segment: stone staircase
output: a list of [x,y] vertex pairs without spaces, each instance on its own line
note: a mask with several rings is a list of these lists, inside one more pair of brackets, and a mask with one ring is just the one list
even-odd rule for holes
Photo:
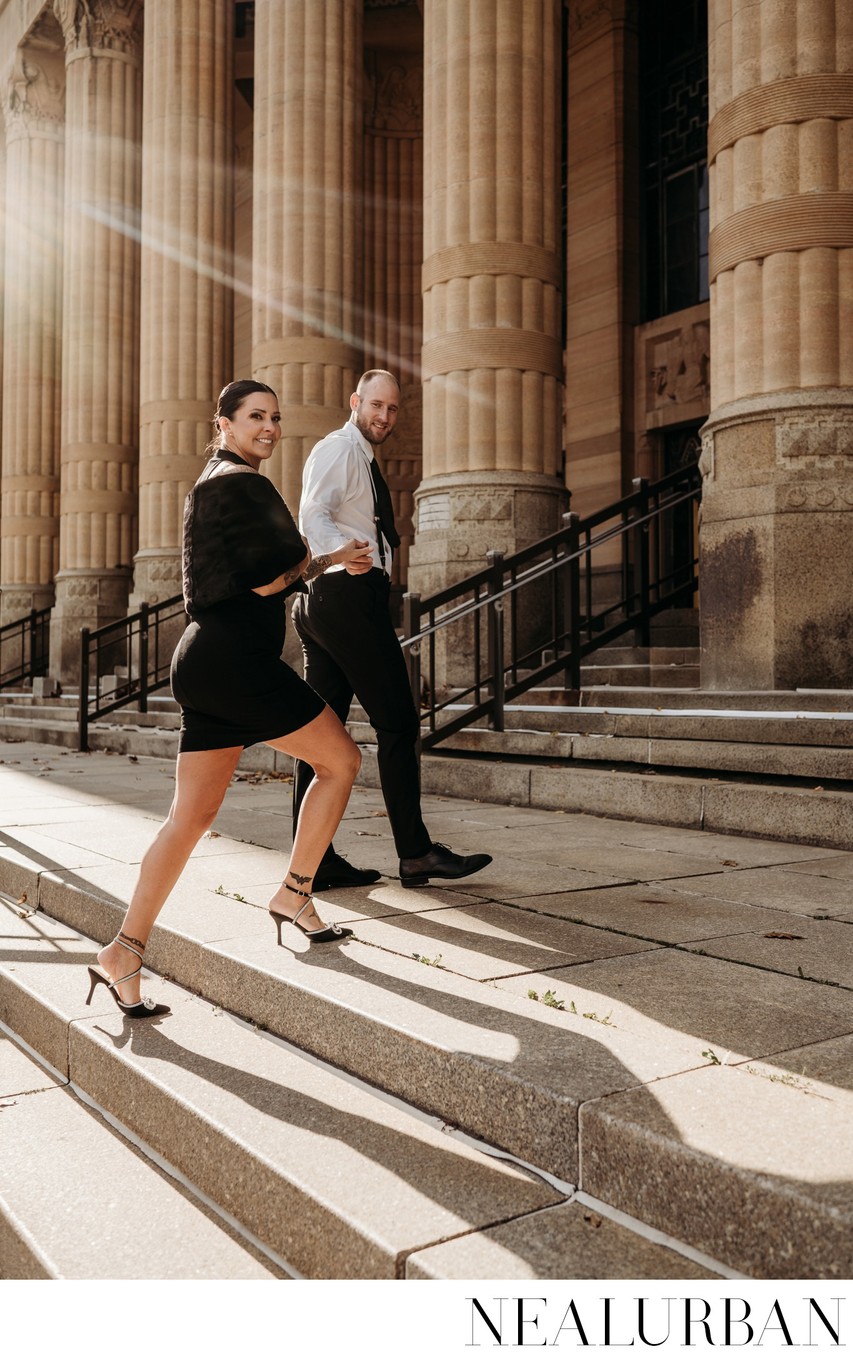
[[[557,809],[846,848],[853,845],[853,691],[710,692],[699,689],[698,648],[678,642],[648,648],[604,648],[583,668],[580,700],[557,687],[529,692],[523,703],[507,706],[504,733],[493,732],[482,722],[425,753],[422,763],[423,788],[428,792],[550,809]],[[90,750],[172,758],[176,752],[177,707],[167,694],[153,695],[146,715],[128,707],[89,727]],[[76,695],[38,701],[23,693],[0,695],[0,736],[76,747]],[[363,748],[362,782],[379,786],[372,732],[357,706],[351,711],[350,732]],[[290,771],[289,761],[257,746],[242,757],[241,769]],[[691,636],[687,624],[669,626],[676,638]]]
[[[753,968],[727,944],[754,932],[801,940],[844,924],[724,901],[718,878],[761,866],[810,892],[839,859],[830,852],[721,838],[699,844],[676,829],[642,850],[653,829],[593,830],[586,818],[475,805],[447,806],[450,834],[432,810],[434,835],[456,840],[460,811],[514,851],[498,877],[412,892],[394,880],[393,847],[371,790],[361,792],[356,812],[387,879],[377,889],[332,895],[325,910],[356,929],[346,948],[309,948],[292,928],[286,950],[276,950],[263,904],[280,874],[281,854],[264,828],[262,808],[284,793],[275,779],[236,786],[245,798],[189,867],[153,933],[146,962],[161,976],[151,991],[174,1009],[164,1024],[128,1023],[101,988],[85,1007],[85,965],[117,929],[140,856],[165,806],[172,773],[157,760],[123,763],[23,745],[13,764],[30,766],[0,848],[0,1247],[0,1277],[616,1278],[829,1277],[850,1275],[850,1215],[838,1209],[832,1151],[844,1150],[849,1112],[838,1102],[853,1032],[850,993],[816,963],[811,974]],[[810,1168],[807,1181],[752,1155],[785,1131],[784,1167]],[[645,905],[672,903],[676,916],[663,928],[644,921]],[[548,862],[507,897],[523,855]],[[821,1156],[812,1151],[814,1101],[819,1098]],[[128,1238],[127,1215],[136,1212],[147,1226]]]

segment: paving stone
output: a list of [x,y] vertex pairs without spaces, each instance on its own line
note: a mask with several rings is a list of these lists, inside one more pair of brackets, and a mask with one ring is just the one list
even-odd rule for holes
[[789,862],[787,867],[791,872],[796,874],[817,875],[846,881],[853,880],[853,854],[845,853],[837,856],[826,855],[818,860],[803,861],[797,860]]
[[407,1279],[455,1280],[558,1280],[569,1281],[599,1279],[714,1279],[716,1275],[670,1248],[657,1243],[573,1200],[560,1206],[550,1208],[414,1253],[406,1262]]
[[[541,912],[640,937],[652,941],[676,944],[739,933],[790,929],[790,916],[785,912],[733,903],[708,894],[688,893],[671,889],[671,881],[657,884],[620,885],[567,893],[554,893],[518,900],[518,906],[534,908]],[[709,877],[708,888],[713,886],[713,877]]]
[[560,1195],[541,1180],[504,1161],[498,1161],[441,1132],[437,1123],[424,1122],[205,1005],[192,1003],[158,1025],[134,1030],[131,1048],[120,1017],[71,1029],[71,1064],[76,1083],[112,1109],[147,1142],[304,1275],[320,1277],[395,1277],[399,1257],[425,1242],[432,1242],[554,1202]]
[[[841,985],[853,990],[853,932],[849,923],[834,921],[816,921],[810,918],[792,922],[789,917],[788,923],[774,932],[757,934],[749,932],[723,938],[704,938],[701,943],[702,949],[709,954],[804,978]],[[853,1027],[853,996],[850,1000],[851,1022]]]
[[[719,1066],[666,1079],[654,1087],[604,1098],[585,1107],[581,1113],[582,1183],[584,1190],[706,1253],[746,1276],[804,1279],[846,1279],[853,1276],[853,1099],[849,1090],[811,1082],[803,1087],[770,1081],[755,1065]],[[782,1078],[788,1073],[785,1054],[775,1056],[774,1071]],[[655,1160],[649,1160],[650,1142],[655,1148]],[[848,1076],[851,1053],[848,1039]]]
[[787,866],[727,871],[714,877],[712,890],[709,880],[692,877],[667,881],[668,887],[689,892],[705,893],[711,890],[716,898],[780,910],[793,914],[809,916],[834,915],[849,909],[851,900],[849,887],[844,881],[816,875],[791,874]]
[[549,893],[561,890],[582,889],[618,883],[620,877],[605,872],[577,869],[570,865],[553,865],[540,858],[505,855],[496,851],[492,864],[476,875],[458,883],[465,885],[466,891],[482,896],[499,897],[502,901],[511,903],[521,896],[528,897],[533,893]]
[[750,867],[795,862],[819,862],[834,857],[836,853],[827,848],[753,838],[746,835],[728,835],[718,832],[666,827],[660,825],[623,822],[613,826],[612,835],[621,845],[649,847],[680,854],[705,856],[722,862],[731,861],[740,866]]
[[[0,1124],[0,1276],[7,1278],[190,1280],[271,1280],[282,1275],[231,1234],[214,1215],[160,1172],[66,1090],[56,1089],[25,1097],[12,1107],[4,1106]],[[49,1157],[21,1158],[21,1151],[49,1150]]]
[[646,850],[625,845],[611,840],[609,844],[595,847],[580,845],[550,848],[543,846],[541,850],[542,861],[548,863],[559,859],[559,863],[595,873],[603,873],[617,880],[659,880],[690,875],[712,874],[722,869],[722,861],[711,856],[703,857],[660,850]]
[[15,1044],[8,1036],[0,1034],[0,1110],[6,1110],[14,1104],[11,1100],[35,1092],[43,1091],[57,1086],[58,1080],[49,1074],[48,1070],[31,1058],[20,1046]]
[[423,957],[427,963],[440,959],[440,968],[475,979],[484,980],[647,949],[641,941],[516,908],[488,904],[433,911],[403,918],[384,918],[367,923],[359,922],[355,930],[360,939],[407,957]]
[[853,1003],[848,993],[830,986],[750,968],[741,964],[664,947],[631,955],[497,981],[495,987],[525,994],[530,987],[540,993],[549,988],[569,1007],[574,1003],[578,1014],[593,1013],[598,1019],[610,1017],[609,1024],[599,1027],[602,1043],[610,1044],[623,1031],[646,1037],[646,1043],[658,1049],[672,1032],[679,1037],[697,1067],[715,1060],[702,1052],[710,1050],[722,1062],[771,1055],[793,1046],[820,1042],[853,1029]]

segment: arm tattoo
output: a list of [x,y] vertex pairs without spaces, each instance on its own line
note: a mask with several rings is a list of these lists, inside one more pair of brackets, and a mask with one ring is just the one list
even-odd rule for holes
[[323,573],[332,563],[332,555],[319,555],[312,558],[311,562],[302,575],[306,582]]
[[283,586],[286,587],[290,585],[301,575],[299,567],[297,566],[282,574]]

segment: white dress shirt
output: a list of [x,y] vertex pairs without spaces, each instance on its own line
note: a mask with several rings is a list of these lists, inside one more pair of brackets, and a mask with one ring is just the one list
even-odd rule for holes
[[[340,548],[352,538],[368,541],[372,550],[374,566],[381,567],[374,516],[375,512],[374,488],[370,470],[373,454],[371,446],[351,418],[344,426],[325,437],[314,446],[304,467],[299,515],[299,529],[308,541],[313,556],[328,554]],[[387,572],[391,567],[391,550],[383,535]],[[327,569],[332,572],[345,570],[341,563]]]

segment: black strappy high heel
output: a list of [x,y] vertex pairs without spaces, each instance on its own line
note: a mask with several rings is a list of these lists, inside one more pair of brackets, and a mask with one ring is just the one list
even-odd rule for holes
[[310,930],[300,925],[299,918],[310,909],[313,901],[313,894],[296,889],[289,885],[285,885],[285,889],[305,900],[293,919],[270,908],[269,912],[277,926],[277,944],[282,947],[281,933],[282,925],[286,923],[293,925],[312,942],[321,943],[342,940],[353,935],[352,930],[334,923],[321,928]]
[[166,1004],[147,1004],[143,1001],[133,1004],[124,1003],[118,992],[118,985],[134,978],[141,973],[143,954],[126,940],[120,932],[114,942],[136,955],[140,962],[139,966],[128,974],[117,980],[111,980],[99,966],[89,966],[90,989],[85,1003],[89,1005],[96,987],[100,984],[106,985],[122,1013],[131,1018],[148,1018],[167,1015],[172,1011]]

